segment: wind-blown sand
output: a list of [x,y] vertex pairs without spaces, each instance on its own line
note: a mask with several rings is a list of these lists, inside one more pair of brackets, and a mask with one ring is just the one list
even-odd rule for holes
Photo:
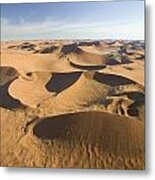
[[[1,166],[51,167],[76,168],[94,168],[117,169],[144,169],[144,111],[145,107],[144,66],[144,43],[140,41],[129,41],[128,43],[123,41],[99,41],[66,41],[68,40],[42,41],[37,40],[33,41],[1,42],[0,90],[1,128]],[[123,46],[126,50],[121,50]]]

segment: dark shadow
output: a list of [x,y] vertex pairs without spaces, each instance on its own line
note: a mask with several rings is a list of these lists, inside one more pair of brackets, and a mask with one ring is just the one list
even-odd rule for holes
[[30,51],[35,50],[33,49],[37,46],[35,44],[31,44],[31,43],[26,42],[18,46],[19,49],[24,50]]
[[49,140],[58,139],[66,139],[66,134],[67,130],[71,124],[71,119],[70,117],[66,115],[67,116],[62,116],[48,117],[43,119],[35,126],[33,130],[33,134],[37,136],[38,138],[45,139],[51,139]]
[[[83,137],[83,140],[87,140],[85,139],[88,138],[90,129],[89,129],[93,121],[94,121],[96,117],[99,120],[96,122],[96,126],[98,126],[98,122],[104,119],[104,113],[95,111],[90,111],[92,112],[86,112],[70,113],[56,116],[48,117],[47,117],[40,119],[38,123],[34,126],[33,130],[33,134],[39,138],[43,139],[52,140],[56,139],[61,140],[73,140],[74,138],[78,139],[80,133]],[[93,137],[89,139],[91,140],[89,141],[93,141]],[[93,132],[91,132],[90,135],[90,137],[92,133],[92,137],[93,136]]]
[[17,49],[29,51],[35,50],[33,49],[37,46],[36,45],[28,42],[25,42],[19,45],[14,45],[8,46],[8,49]]
[[138,110],[136,106],[135,108],[132,104],[130,107],[129,105],[127,112],[129,116],[133,116],[137,117],[139,115],[139,111]]
[[63,45],[63,46],[61,50],[61,53],[65,55],[72,53],[77,53],[78,54],[84,51],[81,50],[83,49],[80,49],[77,45],[77,43],[73,43],[75,44],[71,44]]
[[94,78],[94,80],[98,81],[98,82],[112,86],[117,86],[124,85],[135,84],[135,82],[127,78],[120,76],[116,75],[106,74],[96,72]]
[[120,96],[127,95],[128,98],[134,101],[131,105],[128,106],[128,108],[127,112],[129,116],[138,116],[139,114],[139,110],[137,109],[145,104],[145,94],[141,92],[128,92],[126,93],[122,93],[114,95],[115,96]]
[[12,45],[7,47],[9,49],[16,49],[17,47],[17,45]]
[[46,87],[46,89],[50,92],[54,92],[59,93],[65,89],[71,86],[72,85],[78,80],[82,73],[80,72],[73,72],[71,73],[52,73],[52,76],[48,83],[47,83],[45,87]]
[[141,92],[136,91],[134,92],[128,92],[117,94],[112,95],[115,96],[120,96],[127,95],[128,98],[134,101],[144,101],[145,97],[145,94]]
[[100,70],[106,67],[106,65],[87,65],[89,66],[83,65],[79,65],[72,62],[68,59],[67,59],[72,67],[83,70]]
[[145,97],[144,97],[142,98],[141,98],[132,103],[128,108],[128,114],[131,116],[138,116],[139,114],[139,110],[137,109],[145,104]]
[[56,46],[49,46],[51,47],[46,47],[41,50],[34,51],[36,52],[34,53],[38,53],[45,54],[52,53],[57,49],[59,48]]
[[0,86],[1,86],[13,80],[19,76],[19,75],[18,71],[14,68],[9,66],[4,66],[0,67]]
[[94,45],[98,47],[98,46],[102,46],[101,45],[100,41],[81,41],[83,42],[79,42],[78,45],[79,46],[93,46]]
[[133,62],[129,59],[129,57],[124,55],[118,54],[110,54],[108,55],[107,56],[106,65],[112,66],[114,65],[125,64],[129,64]]
[[127,94],[128,98],[132,100],[139,101],[144,101],[145,99],[145,94],[140,92],[130,92],[128,93]]
[[9,95],[11,94],[8,93],[8,89],[10,85],[12,82],[13,81],[7,83],[7,84],[0,86],[0,107],[2,107],[8,109],[24,108],[25,107],[19,100],[15,99]]

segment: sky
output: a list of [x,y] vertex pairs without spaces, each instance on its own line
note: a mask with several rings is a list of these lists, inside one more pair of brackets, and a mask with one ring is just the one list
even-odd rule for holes
[[101,1],[103,2],[76,2],[72,3],[70,2],[46,3],[8,4],[1,4],[1,40],[14,40],[37,39],[127,39],[144,40],[144,1],[115,1],[107,2]]

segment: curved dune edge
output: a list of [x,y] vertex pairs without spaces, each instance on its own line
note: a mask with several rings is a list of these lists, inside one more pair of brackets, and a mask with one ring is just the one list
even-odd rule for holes
[[18,72],[15,68],[8,66],[1,66],[0,69],[0,107],[11,110],[16,109],[18,109],[25,108],[25,107],[20,101],[18,98],[13,98],[9,93],[9,88],[12,83],[19,77],[19,73]]
[[[56,167],[73,167],[76,163],[76,167],[95,168],[115,168],[117,161],[121,161],[120,167],[123,169],[130,169],[134,168],[143,169],[144,167],[144,124],[138,121],[130,119],[101,112],[93,111],[89,112],[81,112],[77,113],[60,115],[56,116],[42,118],[37,121],[32,130],[32,133],[38,138],[44,140],[53,142],[51,148],[52,148],[51,155],[57,159],[61,159],[64,154],[66,158],[73,157],[67,160],[68,162],[66,166],[63,161],[58,163]],[[78,156],[78,161],[75,160],[73,156]],[[71,147],[75,147],[72,155]],[[132,163],[128,163],[128,159],[132,161]],[[51,168],[54,162],[49,162],[51,163]],[[57,150],[60,153],[56,153]]]
[[[81,73],[80,72],[62,73],[50,73],[40,72],[32,73],[27,77],[21,77],[17,79],[10,85],[9,90],[9,94],[13,97],[20,100],[24,104],[31,107],[35,108],[39,105],[42,109],[46,110],[50,109],[50,112],[61,111],[65,112],[67,110],[71,109],[75,109],[79,107],[83,107],[88,106],[99,103],[102,103],[106,105],[109,101],[113,101],[113,105],[108,105],[108,111],[117,113],[117,106],[120,110],[119,104],[118,106],[117,103],[121,102],[122,95],[126,95],[132,92],[134,93],[138,91],[144,93],[143,89],[137,84],[133,81],[127,78],[120,76],[89,71]],[[125,107],[125,114],[128,116],[128,114],[132,114],[132,112],[127,113],[128,109],[129,108]],[[129,106],[132,104],[132,100],[129,100],[125,106]],[[133,112],[133,107],[137,107],[135,111],[138,111],[137,106],[130,106]],[[135,113],[135,116],[138,115],[138,113]],[[21,92],[21,86],[23,89]],[[114,103],[116,106],[114,109]],[[121,110],[123,114],[124,114],[123,110]]]
[[14,68],[9,66],[1,66],[0,69],[0,86],[4,85],[10,82],[11,81],[12,81],[18,77],[19,75],[18,71]]
[[51,92],[60,93],[64,90],[68,88],[74,84],[75,84],[78,79],[79,79],[82,74],[82,72],[71,72],[67,73],[52,73],[52,77],[51,78],[45,86],[48,91]]
[[98,81],[93,80],[93,77],[95,72],[84,72],[76,82],[69,87],[65,89],[60,93],[58,93],[56,97],[53,99],[48,99],[42,103],[40,108],[45,110],[45,112],[64,112],[70,110],[75,110],[81,107],[84,107],[90,105],[95,102],[102,97],[103,98],[107,96],[110,87],[106,85],[96,82]]
[[62,59],[58,60],[58,57],[52,56],[46,56],[35,54],[26,54],[18,53],[13,52],[15,53],[2,53],[1,57],[2,61],[1,62],[2,66],[8,66],[12,67],[16,69],[22,74],[30,72],[49,72],[54,73],[76,72],[80,72],[84,71],[84,70],[71,66],[69,62],[65,59]]
[[50,97],[55,94],[53,94],[48,92],[45,87],[46,83],[50,80],[51,76],[51,73],[45,73],[40,72],[38,73],[33,73],[30,75],[34,77],[32,78],[28,77],[26,78],[21,77],[17,79],[12,83],[11,84],[9,88],[9,94],[13,97],[20,100],[22,103],[33,108],[36,108],[38,104],[42,102],[44,100]]
[[81,66],[79,65],[84,66],[101,66],[106,65],[106,60],[107,62],[106,56],[92,53],[81,51],[83,52],[77,53],[72,53],[68,55],[67,56],[67,57],[72,63]]
[[92,69],[92,71],[104,69],[106,66],[105,64],[101,65],[103,64],[79,64],[79,62],[77,63],[78,62],[74,62],[68,58],[67,59],[67,60],[70,64],[70,66],[74,67],[74,68],[83,70],[87,71],[87,70],[91,71]]
[[[84,72],[83,73],[77,81],[71,86],[58,95],[57,98],[66,98],[66,100],[69,95],[70,96],[72,101],[77,99],[79,102],[81,99],[81,102],[83,98],[86,99],[90,99],[90,101],[95,101],[93,100],[101,96],[106,96],[109,90],[109,86],[105,85],[107,84],[98,83],[98,82],[93,80],[95,73],[96,72]],[[79,93],[80,92],[82,93]]]
[[145,86],[145,82],[144,77],[145,79],[144,67],[144,63],[140,62],[134,61],[135,62],[130,64],[127,66],[133,70],[129,70],[124,68],[125,67],[124,65],[120,65],[112,67],[113,66],[107,66],[102,72],[102,70],[99,72],[104,73],[116,75],[122,76],[128,78],[129,78],[144,87]]
[[[4,114],[2,120],[3,126],[6,122],[6,118],[9,124],[4,126],[2,130],[3,140],[3,153],[1,165],[6,166],[18,166],[32,167],[65,168],[78,168],[123,169],[144,169],[144,143],[143,145],[144,137],[143,135],[144,131],[144,123],[129,118],[125,118],[95,111],[78,113],[60,115],[56,116],[34,119],[34,123],[28,123],[30,128],[26,134],[22,131],[23,123],[27,122],[28,118],[24,112],[18,112],[20,116],[15,116],[14,112],[9,111],[9,114]],[[12,131],[8,134],[3,132],[7,132],[10,128],[10,123],[12,123],[11,129],[20,129],[18,139],[16,132]],[[50,136],[45,139],[40,131],[47,129],[45,135]],[[34,132],[35,128],[39,130],[39,139]],[[12,153],[8,153],[11,147]],[[96,136],[99,140],[94,140]],[[125,140],[129,140],[128,144]],[[63,124],[64,128],[60,125]]]
[[[134,94],[138,91],[143,94],[144,94],[143,88],[141,88],[138,84],[131,80],[127,78],[125,78],[121,76],[105,74],[94,72],[83,72],[81,76],[75,82],[65,89],[59,93],[52,99],[50,98],[46,100],[42,103],[40,108],[43,109],[47,113],[51,113],[64,112],[81,108],[87,108],[85,107],[96,105],[96,106],[101,105],[102,109],[102,111],[107,111],[113,113],[117,113],[121,115],[130,115],[127,113],[129,105],[131,104],[135,101],[140,101],[135,99],[130,99],[127,94],[132,92]],[[47,83],[49,86],[52,85],[52,79],[51,77],[51,81]],[[64,88],[59,83],[60,87],[58,88]],[[56,89],[58,87],[52,86]],[[125,110],[120,110],[123,108]],[[55,84],[57,84],[54,80]],[[64,77],[65,79],[65,74]],[[119,110],[116,109],[118,108]]]
[[10,95],[9,90],[10,85],[13,81],[13,80],[9,82],[8,82],[1,86],[0,87],[0,107],[7,109],[13,110],[14,109],[21,109],[26,107],[19,99],[15,98]]

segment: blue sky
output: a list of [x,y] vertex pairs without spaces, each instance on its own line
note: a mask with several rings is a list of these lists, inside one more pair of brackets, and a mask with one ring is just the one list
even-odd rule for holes
[[110,39],[144,39],[144,1],[118,1],[106,2],[91,2],[57,3],[43,3],[21,4],[1,4],[1,36],[2,40],[35,39]]

